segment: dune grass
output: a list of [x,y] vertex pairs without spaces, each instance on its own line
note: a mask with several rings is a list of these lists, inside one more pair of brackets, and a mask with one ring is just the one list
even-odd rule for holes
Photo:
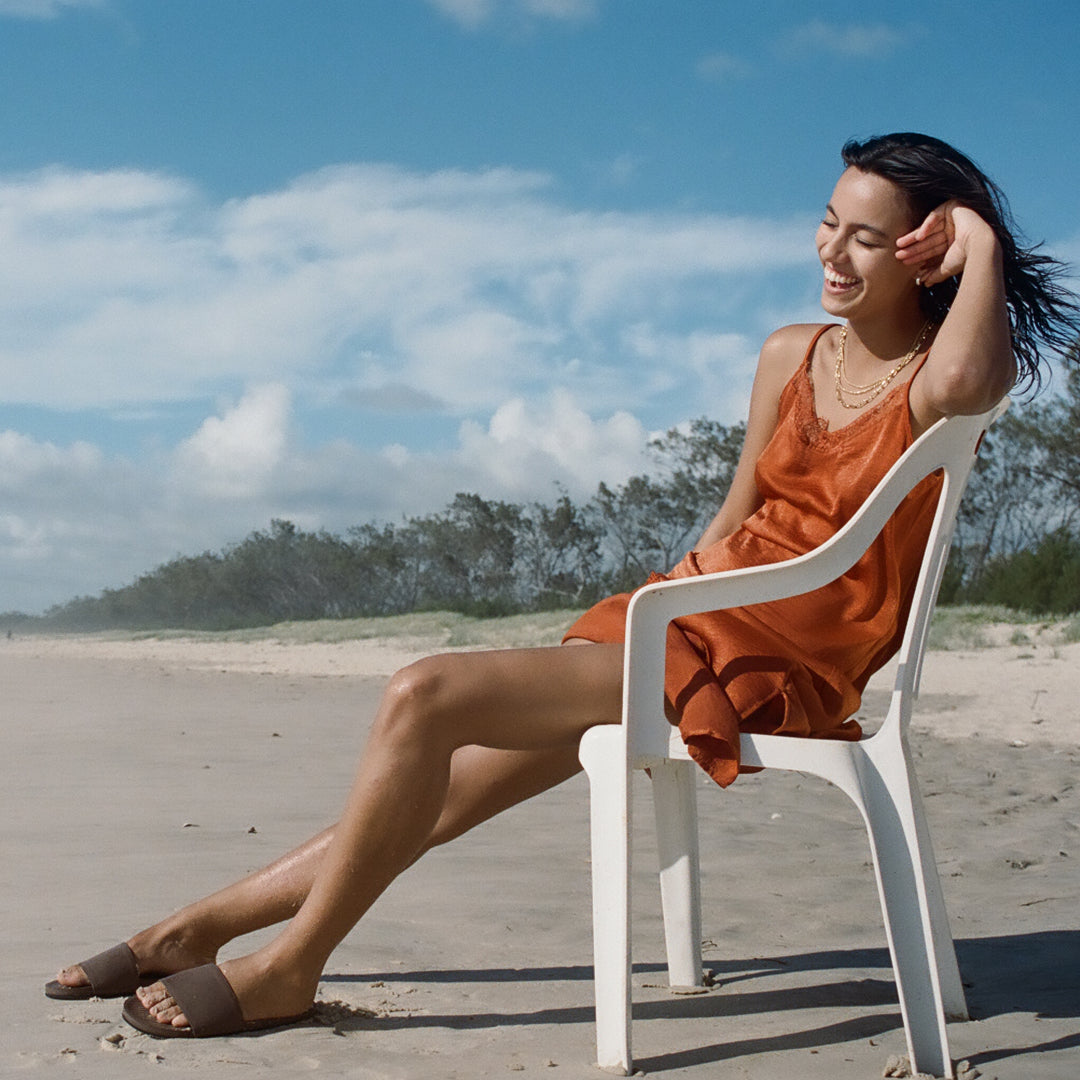
[[1029,646],[1040,644],[1059,644],[1080,640],[1080,615],[1065,620],[1060,616],[1048,616],[992,605],[940,606],[935,613],[930,632],[929,647],[936,650],[959,651],[1006,645]]
[[482,618],[442,611],[377,617],[286,622],[269,626],[223,631],[164,630],[114,633],[107,635],[131,640],[170,639],[240,642],[275,641],[292,644],[338,643],[361,640],[400,640],[425,643],[433,647],[467,648],[488,646],[521,647],[558,644],[564,631],[581,612],[577,611],[553,611],[492,618]]
[[[288,644],[340,643],[365,640],[396,641],[418,649],[528,647],[558,644],[566,629],[581,612],[576,610],[558,610],[491,618],[482,618],[444,611],[366,618],[285,622],[269,626],[223,631],[162,630],[146,631],[114,631],[91,636],[117,640],[176,640],[244,642],[276,641]],[[931,649],[959,651],[1006,645],[1062,644],[1080,641],[1080,617],[1041,616],[993,605],[939,606],[932,623],[929,645]]]

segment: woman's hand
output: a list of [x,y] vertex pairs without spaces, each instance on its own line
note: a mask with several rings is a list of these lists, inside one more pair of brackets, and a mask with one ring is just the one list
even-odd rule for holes
[[916,229],[897,240],[896,257],[927,287],[961,274],[959,287],[938,330],[926,362],[912,380],[909,397],[912,413],[921,429],[943,415],[973,414],[991,407],[1015,381],[1016,368],[1013,356],[1003,268],[1003,253],[995,232],[979,214],[953,200],[934,209]]
[[916,230],[898,238],[896,255],[900,261],[918,271],[918,283],[929,287],[962,273],[972,252],[980,245],[986,245],[989,252],[997,246],[997,239],[989,225],[974,211],[952,199],[933,210]]

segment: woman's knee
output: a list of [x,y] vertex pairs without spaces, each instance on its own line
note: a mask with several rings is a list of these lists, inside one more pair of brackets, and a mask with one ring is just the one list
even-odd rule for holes
[[375,729],[381,735],[398,737],[416,732],[431,736],[439,726],[438,721],[445,713],[450,700],[449,687],[452,680],[445,657],[432,656],[413,663],[395,672],[387,685],[375,723]]

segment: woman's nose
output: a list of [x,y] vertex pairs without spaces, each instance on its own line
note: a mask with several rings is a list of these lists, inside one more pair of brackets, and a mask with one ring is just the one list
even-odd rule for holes
[[826,261],[832,261],[843,253],[843,243],[840,237],[834,233],[825,238],[820,250]]

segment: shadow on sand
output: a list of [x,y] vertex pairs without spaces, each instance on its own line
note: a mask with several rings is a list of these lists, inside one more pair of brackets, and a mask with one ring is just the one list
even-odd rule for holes
[[[715,1043],[639,1060],[640,1068],[655,1072],[733,1059],[749,1054],[823,1046],[876,1036],[901,1026],[899,1011],[858,1013],[860,1009],[897,1003],[886,948],[835,950],[751,959],[709,960],[706,964],[723,988],[746,982],[745,990],[636,1002],[634,1020],[709,1019],[816,1008],[848,1008],[857,1014],[840,1022],[775,1036]],[[959,940],[957,950],[972,1018],[982,1020],[1001,1014],[1030,1013],[1038,1017],[1080,1021],[1080,931],[1058,931]],[[397,971],[323,977],[328,985],[387,983],[509,983],[592,980],[591,965],[545,967]],[[537,1024],[592,1023],[592,1008],[585,1005],[562,1008],[453,1015],[398,1015],[349,1018],[338,1025],[344,1029],[433,1027],[467,1029]],[[974,1066],[1018,1055],[1080,1047],[1080,1031],[1045,1043],[995,1049],[969,1058]],[[797,979],[797,985],[751,987],[752,981],[819,971],[834,973],[834,978],[819,982]],[[637,976],[664,978],[664,963],[643,963],[633,966]],[[862,971],[882,968],[884,978],[835,978],[847,971]]]

